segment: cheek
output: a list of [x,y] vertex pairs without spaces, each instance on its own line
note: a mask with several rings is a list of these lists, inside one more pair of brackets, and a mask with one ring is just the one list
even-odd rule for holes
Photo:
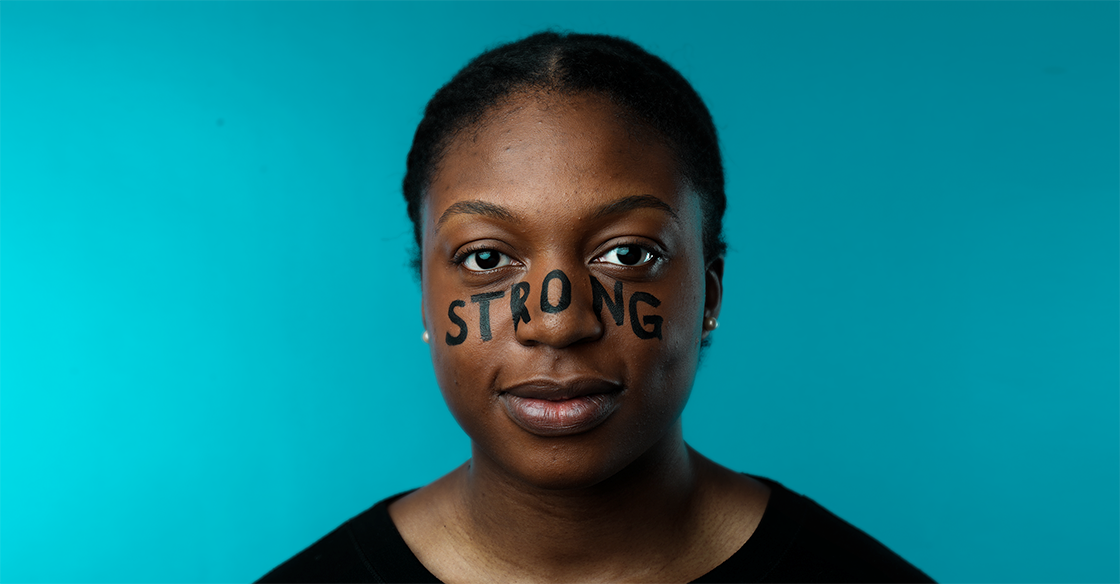
[[474,435],[480,422],[478,412],[486,409],[487,385],[482,377],[487,369],[478,365],[486,362],[486,356],[477,354],[466,345],[450,347],[445,344],[441,347],[432,347],[432,359],[438,386],[448,409],[459,425],[470,435]]
[[[704,304],[703,286],[684,286],[650,291],[663,301],[656,309],[645,310],[663,316],[661,340],[633,340],[628,343],[637,356],[631,360],[640,371],[639,375],[659,391],[650,394],[649,399],[658,405],[652,415],[667,415],[675,418],[683,408],[690,392],[698,365]],[[687,283],[696,279],[686,279]]]
[[[438,385],[448,409],[459,424],[469,435],[473,435],[484,422],[480,414],[491,407],[492,387],[501,357],[497,342],[482,342],[479,337],[478,306],[466,301],[464,306],[457,306],[456,300],[463,300],[450,296],[436,296],[426,303],[425,308],[428,329],[431,335],[429,349],[434,371]],[[461,327],[449,317],[449,307],[456,303],[455,315],[464,323]],[[464,325],[467,334],[463,335]]]

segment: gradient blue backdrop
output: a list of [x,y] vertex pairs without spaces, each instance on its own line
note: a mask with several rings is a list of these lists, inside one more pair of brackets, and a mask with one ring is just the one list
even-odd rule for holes
[[727,293],[719,331],[685,414],[685,436],[701,451],[729,467],[771,477],[818,500],[942,581],[1040,582],[1120,580],[1120,445],[1118,389],[1118,70],[1118,3],[498,3],[2,3],[2,335],[0,577],[7,582],[213,582],[252,580],[382,497],[429,482],[468,457],[468,442],[442,405],[420,337],[419,291],[406,266],[410,234],[399,192],[405,154],[427,98],[474,54],[545,27],[620,34],[638,42],[679,68],[707,100],[722,135],[729,187]]

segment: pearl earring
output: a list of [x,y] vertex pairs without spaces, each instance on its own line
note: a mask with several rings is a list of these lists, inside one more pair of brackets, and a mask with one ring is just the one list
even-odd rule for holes
[[430,339],[430,335],[426,329],[422,334],[422,339],[424,343],[429,343]]
[[704,318],[703,325],[703,330],[710,332],[718,328],[718,322],[716,318],[708,316]]

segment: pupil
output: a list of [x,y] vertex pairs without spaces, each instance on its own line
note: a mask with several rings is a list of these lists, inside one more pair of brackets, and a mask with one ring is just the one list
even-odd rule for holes
[[617,256],[620,262],[626,265],[636,265],[641,259],[641,255],[640,248],[627,246],[623,246],[618,249]]
[[482,251],[477,253],[476,258],[477,265],[482,269],[491,269],[497,266],[499,262],[499,256],[497,253],[490,251]]

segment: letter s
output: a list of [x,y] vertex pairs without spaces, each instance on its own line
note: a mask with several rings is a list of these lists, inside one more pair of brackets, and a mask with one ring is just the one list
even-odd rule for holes
[[466,303],[462,300],[455,300],[450,305],[448,311],[448,316],[451,321],[460,328],[460,333],[456,336],[451,336],[450,332],[447,332],[445,337],[446,343],[450,346],[458,345],[464,342],[467,337],[468,329],[466,322],[454,312],[456,307],[465,307]]

